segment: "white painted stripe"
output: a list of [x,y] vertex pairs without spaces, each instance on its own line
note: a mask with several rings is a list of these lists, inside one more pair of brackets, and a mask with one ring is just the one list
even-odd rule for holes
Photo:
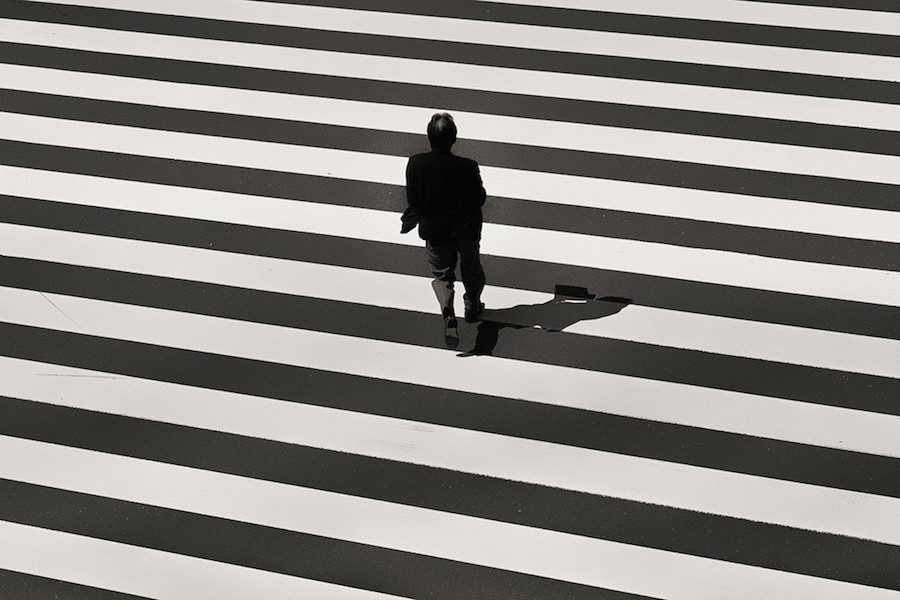
[[[703,191],[481,166],[482,174],[489,182],[492,196],[601,209],[607,209],[705,221],[860,239],[900,243],[900,212],[752,197]],[[227,211],[216,209],[223,203],[237,206],[242,203],[281,205],[285,203],[260,197],[46,171],[0,165],[4,194],[78,204],[217,220],[228,220]],[[270,220],[258,218],[253,224],[281,229],[285,225],[280,219]],[[489,217],[491,208],[489,203],[486,209]],[[253,218],[255,211],[245,216]],[[209,204],[200,208],[201,201]]]
[[717,21],[788,27],[900,36],[900,13],[813,6],[802,6],[764,2],[748,2],[741,0],[680,0],[676,3],[665,0],[603,0],[602,4],[594,0],[481,0],[528,6],[539,6],[570,9]]
[[[0,113],[0,134],[5,139],[35,143],[255,168],[401,185],[405,183],[406,157],[205,135],[85,122],[13,113]],[[633,156],[655,137],[667,143],[651,152],[642,152],[647,157],[756,169],[764,167],[772,171],[829,177],[837,177],[900,185],[900,157],[798,147],[724,139],[619,129],[610,149]],[[506,185],[494,193],[509,197],[521,197],[528,180],[519,169],[485,169],[485,175],[495,170],[507,176],[503,181]],[[687,146],[681,151],[677,137],[700,142],[693,152]],[[539,173],[537,179],[546,179],[548,174]],[[571,178],[593,182],[594,178]]]
[[[406,162],[405,157],[204,135],[12,113],[0,113],[0,133],[5,139],[61,146],[81,148],[292,172],[300,170],[315,174],[402,185]],[[900,157],[708,137],[612,128],[604,128],[608,133],[609,152],[617,154],[786,173],[839,178],[900,185]]]
[[[0,393],[9,397],[84,410],[95,411],[338,451],[408,461],[412,447],[421,449],[424,428],[422,424],[246,395],[149,380],[101,372],[9,358],[0,356]],[[704,414],[731,413],[750,425],[758,425],[753,434],[758,435],[787,419],[792,427],[788,441],[900,458],[900,417],[815,405],[763,399],[752,405],[735,393],[720,393],[717,403],[709,403]],[[657,403],[680,402],[677,396],[663,396],[665,389],[660,389],[651,400]],[[499,438],[489,445],[502,444],[505,438]],[[603,409],[603,405],[594,405],[593,410]],[[697,423],[682,422],[689,427]]]
[[[400,432],[390,428],[385,437],[394,442],[373,444],[376,456],[540,485],[873,540],[896,545],[900,540],[900,499],[784,481],[624,455],[417,423],[399,444]],[[521,391],[546,396],[565,388],[567,394],[581,395],[580,385],[599,382],[591,372],[504,359],[460,360],[451,352],[351,337],[48,294],[43,303],[36,292],[2,289],[7,322],[139,342],[327,370],[334,370],[417,384],[425,377],[434,383],[439,368],[441,380],[454,387],[446,373],[453,373],[461,388],[496,389],[495,396],[522,397]],[[502,386],[516,373],[521,378],[510,387]],[[349,444],[360,435],[355,427],[347,436]],[[595,386],[590,391],[594,395],[604,388]]]
[[[472,384],[458,389],[483,394],[518,397],[530,401],[639,418],[821,446],[900,457],[900,418],[747,394],[603,373],[576,371],[565,376],[577,382],[562,395],[551,389],[545,393],[524,388],[515,384],[518,371],[506,372],[502,368],[491,375],[497,379],[488,387]],[[238,255],[229,255],[235,269],[245,270],[245,262],[256,264],[262,269],[271,268],[272,278],[293,282],[297,276],[309,277],[317,296],[346,301],[352,296],[351,287],[371,290],[367,301],[387,305],[402,292],[411,299],[403,301],[424,306],[434,303],[422,281],[417,278],[397,276],[391,278],[390,284],[401,283],[400,287],[383,287],[386,278],[371,272],[294,263],[287,272],[270,261],[252,261]],[[525,303],[543,295],[493,287],[488,289],[488,299],[512,299]],[[269,277],[256,276],[253,281],[240,281],[241,285],[292,293],[293,286],[258,281]],[[423,374],[414,383],[441,388],[457,388],[442,375],[435,378]],[[896,342],[891,342],[881,358],[871,353],[871,346],[861,351],[860,362],[869,359],[889,364]],[[200,279],[229,283],[223,274],[232,268],[216,264]],[[359,371],[351,368],[350,373],[383,378],[384,374],[374,365]],[[624,313],[635,311],[640,315],[656,316],[653,310],[631,306]],[[572,328],[583,333],[603,333],[598,331],[584,331],[593,328],[590,321]],[[151,273],[155,270],[142,262],[128,269]],[[72,248],[73,261],[81,262],[83,249]],[[335,362],[329,369],[347,373],[348,366]],[[408,350],[409,361],[417,362],[418,350]],[[345,274],[352,272],[355,285],[347,287]],[[12,308],[7,307],[0,318],[12,318]],[[50,308],[40,297],[34,295],[35,304]],[[66,323],[56,314],[55,327]],[[549,377],[554,368],[541,366]],[[597,396],[596,389],[609,390],[607,394]],[[767,350],[776,354],[781,351],[775,346]]]
[[645,59],[755,69],[785,71],[798,73],[892,81],[900,81],[900,58],[894,57],[768,46],[623,33],[452,18],[239,0],[192,0],[189,4],[179,0],[154,0],[150,3],[128,0],[49,0],[55,4],[81,5],[238,22],[431,40]]
[[[456,116],[464,120],[474,139],[531,145],[752,169],[892,183],[900,183],[900,157],[847,151],[684,134],[462,113]],[[373,123],[377,129],[421,134],[432,112],[426,109],[404,110],[399,107],[286,95],[211,88],[54,71],[54,81],[42,83],[34,75],[49,75],[48,70],[24,69],[0,68],[0,76],[12,75],[12,81],[3,84],[10,88],[155,105],[317,122],[366,128]],[[195,92],[195,100],[184,93]],[[97,88],[94,92],[87,86],[92,84]]]
[[0,568],[117,592],[161,600],[197,600],[201,598],[215,598],[219,600],[242,600],[259,597],[262,589],[267,600],[295,600],[299,598],[313,598],[324,600],[391,600],[399,597],[234,565],[227,564],[140,547],[19,524],[0,521]]
[[[75,491],[366,544],[599,587],[662,598],[710,598],[710,590],[737,600],[750,600],[784,594],[796,599],[878,599],[897,598],[893,591],[680,554],[597,539],[304,488],[1,436],[0,447],[9,459],[0,468],[3,477]],[[22,526],[12,526],[17,534]]]
[[[4,88],[72,97],[85,98],[173,108],[252,116],[353,127],[371,130],[423,134],[426,124],[436,109],[259,91],[170,82],[6,64],[0,64],[0,79]],[[618,138],[637,135],[639,131],[612,127],[466,112],[445,107],[453,112],[457,122],[464,125],[467,139],[594,152],[624,153]],[[682,135],[687,140],[706,140],[703,136]],[[636,138],[637,142],[663,142]],[[686,146],[682,151],[686,154],[691,151]]]
[[136,56],[143,56],[335,76],[530,95],[681,109],[695,111],[733,114],[896,130],[900,130],[900,107],[895,105],[698,86],[640,81],[422,60],[372,56],[199,39],[0,19],[0,41]]
[[[810,263],[714,250],[708,250],[487,223],[481,249],[485,254],[681,279],[896,306],[900,304],[900,273],[870,269]],[[416,236],[399,234],[397,213],[323,204],[305,203],[292,221],[283,220],[281,228],[318,234],[417,246],[421,244]],[[358,162],[371,155],[359,154],[357,163],[347,156],[310,148],[285,146],[277,158],[280,167],[290,170],[300,165],[307,171],[321,169],[324,176],[344,176],[378,179],[403,167],[405,159],[384,157],[361,166]],[[261,149],[252,143],[245,147],[239,142],[243,150],[233,149],[229,160],[249,166],[255,163]],[[207,143],[205,149],[223,159],[223,144]],[[182,146],[173,147],[173,152],[179,152],[194,139],[185,138]]]
[[[254,256],[13,225],[0,223],[0,254],[45,261],[196,281],[367,305],[380,306],[427,313],[437,312],[437,305],[427,280],[421,277]],[[571,333],[633,341],[643,343],[889,377],[900,378],[900,340],[864,336],[675,311],[633,305],[616,315],[577,323],[566,328]],[[491,286],[484,293],[491,309],[521,305],[536,305],[553,301],[553,295]]]
[[571,327],[568,331],[597,336],[748,358],[869,374],[900,379],[900,340],[870,337],[783,325],[747,321],[734,318],[716,317],[669,310],[644,308],[635,306],[616,315],[588,323],[580,323]]

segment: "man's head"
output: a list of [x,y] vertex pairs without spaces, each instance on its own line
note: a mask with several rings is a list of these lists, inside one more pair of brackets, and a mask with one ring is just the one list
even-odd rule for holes
[[439,151],[449,151],[456,140],[457,136],[457,129],[452,116],[447,113],[436,113],[432,116],[427,129],[427,135],[432,148]]

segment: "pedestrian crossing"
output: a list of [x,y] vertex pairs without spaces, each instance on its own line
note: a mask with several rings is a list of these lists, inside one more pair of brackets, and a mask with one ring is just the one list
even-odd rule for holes
[[876,34],[895,35],[900,29],[900,19],[896,14],[878,11],[873,2],[867,6],[857,2],[853,8],[825,2],[785,2],[781,3],[767,2],[747,3],[740,0],[724,0],[720,2],[710,2],[702,0],[689,0],[681,3],[676,7],[652,0],[612,0],[599,4],[586,0],[498,0],[503,3],[527,6],[539,6],[640,15],[774,26]]
[[[900,598],[900,286],[898,10],[880,2],[840,7],[834,2],[494,0],[452,2],[47,0],[4,4],[0,16],[0,497],[0,596],[19,598],[604,598],[617,599]],[[446,350],[419,238],[399,233],[406,157],[427,149],[423,126],[436,109],[453,113],[461,131],[456,151],[479,161],[488,196],[482,253],[488,280],[485,322],[462,325],[460,351]],[[585,287],[599,300],[560,299],[556,285]]]
[[[249,0],[196,1],[189,4],[163,0],[150,7],[138,7],[138,11],[159,14],[356,33],[544,50],[751,68],[768,68],[777,63],[780,69],[795,72],[891,81],[900,61],[895,57],[826,52],[817,50],[762,46],[747,47],[726,42],[646,36],[633,34],[569,28],[564,29],[512,23],[488,22],[393,13],[363,12],[346,9],[273,3],[261,5]],[[134,4],[119,0],[89,2],[90,6],[124,10],[135,10]],[[56,0],[55,4],[83,6],[83,0]]]

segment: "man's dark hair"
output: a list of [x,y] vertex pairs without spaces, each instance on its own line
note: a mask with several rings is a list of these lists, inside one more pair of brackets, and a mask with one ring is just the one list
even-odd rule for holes
[[449,151],[452,146],[455,142],[457,137],[457,129],[452,116],[447,113],[436,113],[432,116],[427,129],[427,133],[430,144],[434,150]]

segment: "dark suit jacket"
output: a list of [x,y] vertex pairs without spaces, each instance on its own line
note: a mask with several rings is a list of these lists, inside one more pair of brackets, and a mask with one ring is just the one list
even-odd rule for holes
[[406,173],[406,192],[409,207],[404,214],[402,231],[409,231],[418,222],[419,236],[425,240],[436,242],[458,239],[480,239],[482,224],[481,208],[484,204],[486,197],[477,162],[447,152],[434,151],[413,156],[409,160]]

